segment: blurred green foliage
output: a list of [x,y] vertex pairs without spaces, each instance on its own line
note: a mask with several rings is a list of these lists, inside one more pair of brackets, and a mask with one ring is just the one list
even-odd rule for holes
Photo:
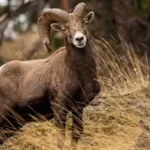
[[60,38],[55,38],[53,42],[53,46],[55,50],[61,47],[62,46],[64,46],[64,39]]
[[147,19],[150,17],[150,0],[134,0],[134,14],[140,17]]
[[1,16],[5,13],[6,13],[9,8],[7,7],[9,6],[1,7],[0,5],[0,16]]

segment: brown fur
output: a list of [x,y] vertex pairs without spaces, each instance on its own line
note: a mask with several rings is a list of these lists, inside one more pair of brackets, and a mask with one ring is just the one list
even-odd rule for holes
[[[67,36],[66,39],[66,47],[62,48],[54,53],[46,59],[42,59],[29,61],[13,61],[5,64],[0,70],[0,127],[5,128],[9,125],[3,116],[4,116],[10,119],[12,124],[18,129],[25,123],[32,120],[29,114],[35,115],[39,113],[43,115],[48,119],[54,118],[58,127],[62,129],[62,136],[64,136],[64,133],[66,118],[68,111],[72,112],[73,121],[72,132],[72,146],[75,147],[80,137],[83,132],[83,123],[82,118],[83,108],[88,105],[91,100],[99,93],[100,89],[99,83],[97,82],[96,69],[96,65],[93,56],[91,45],[89,44],[89,40],[84,48],[76,48],[73,44],[69,43]],[[15,119],[11,118],[8,114],[10,113],[8,108],[14,109],[23,118],[25,122],[21,124],[16,123]],[[64,139],[59,141],[59,147],[62,148]]]

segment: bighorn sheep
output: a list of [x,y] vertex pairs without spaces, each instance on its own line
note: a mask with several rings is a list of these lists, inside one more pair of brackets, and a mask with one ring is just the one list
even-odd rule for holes
[[[51,36],[50,38],[51,28],[58,31],[63,31],[65,34],[65,47],[61,48],[45,59],[26,61],[12,61],[5,64],[0,68],[0,127],[5,128],[11,123],[17,130],[24,124],[14,120],[14,113],[10,114],[13,110],[19,114],[25,122],[33,121],[31,115],[36,115],[38,112],[48,119],[54,118],[57,126],[62,129],[61,132],[61,137],[65,137],[65,130],[66,116],[69,110],[72,114],[73,123],[72,128],[72,146],[75,150],[78,141],[83,131],[83,108],[88,105],[91,100],[99,93],[100,89],[99,83],[97,82],[96,69],[96,64],[93,57],[92,46],[90,43],[90,35],[86,29],[86,25],[91,22],[94,16],[94,12],[89,12],[86,16],[86,5],[83,3],[79,3],[75,8],[73,12],[69,14],[61,9],[50,9],[46,11],[39,17],[38,24],[38,29],[41,39],[49,52],[51,49]],[[58,147],[63,148],[63,138],[59,138]]]

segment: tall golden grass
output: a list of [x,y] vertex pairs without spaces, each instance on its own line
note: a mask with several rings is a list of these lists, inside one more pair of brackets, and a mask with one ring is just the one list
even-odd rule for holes
[[117,41],[113,38],[109,41],[107,41],[101,38],[100,40],[92,39],[92,43],[94,46],[94,53],[95,59],[97,63],[98,72],[99,76],[99,80],[101,84],[103,87],[102,89],[106,91],[101,94],[106,94],[111,96],[115,96],[124,95],[135,92],[148,87],[149,75],[148,57],[145,55],[142,57],[139,56],[132,45],[127,43],[120,37],[119,43],[118,41]]

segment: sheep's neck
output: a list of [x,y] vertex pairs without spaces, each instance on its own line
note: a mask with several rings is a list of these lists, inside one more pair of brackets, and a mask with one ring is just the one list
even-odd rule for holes
[[71,70],[72,69],[76,71],[80,71],[81,73],[81,70],[86,70],[86,72],[91,71],[91,70],[95,71],[96,67],[96,66],[93,56],[91,48],[89,42],[87,42],[86,46],[83,48],[78,48],[71,44],[69,44],[66,40],[66,48],[67,52],[66,57],[66,63],[69,64]]

